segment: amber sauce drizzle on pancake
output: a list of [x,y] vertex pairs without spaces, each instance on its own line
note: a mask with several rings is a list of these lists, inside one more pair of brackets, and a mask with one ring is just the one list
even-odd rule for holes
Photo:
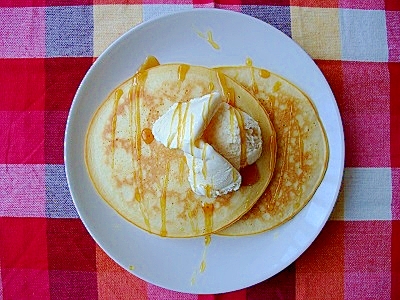
[[234,110],[235,112],[236,118],[237,120],[240,133],[241,144],[240,161],[240,166],[243,166],[247,164],[247,154],[246,156],[247,151],[246,138],[246,134],[244,126],[243,116],[241,112],[238,110]]
[[[270,138],[270,152],[273,153],[271,152],[275,151],[276,147],[276,138],[273,134]],[[270,161],[270,165],[269,166],[270,170],[273,170],[275,166],[275,160],[271,159]]]
[[170,133],[167,140],[167,147],[169,148],[174,138],[175,138],[176,132],[175,133],[172,129],[173,122],[175,118],[175,115],[180,112],[181,106],[181,105],[182,104],[178,103],[177,107],[174,112],[173,115],[170,126],[170,130],[169,131]]
[[226,79],[225,75],[222,72],[218,71],[217,70],[217,75],[220,86],[227,103],[232,106],[235,106],[235,92],[233,88],[230,88],[227,86]]
[[275,201],[278,197],[282,185],[284,173],[285,173],[288,167],[288,152],[290,136],[290,128],[289,130],[289,134],[287,134],[285,140],[284,145],[284,149],[283,153],[284,157],[282,161],[283,161],[283,166],[282,166],[278,175],[278,183],[276,187],[275,191],[272,196],[271,201],[268,205],[267,208],[273,209],[275,205]]
[[[150,68],[160,65],[160,64],[156,57],[152,56],[147,56],[145,60],[136,72],[136,74],[144,71]],[[141,135],[143,140],[146,144],[149,144],[153,142],[154,138],[152,131],[150,128],[144,128],[142,131]],[[132,107],[131,105],[130,124],[132,124]],[[129,92],[133,92],[132,86]],[[132,101],[129,102],[132,104]],[[129,96],[132,97],[132,95]],[[131,97],[130,100],[132,99]]]
[[[235,135],[234,134],[235,126],[235,114],[236,110],[231,106],[229,107],[230,119],[230,128],[231,136]],[[234,172],[236,171],[232,169],[232,175],[233,181],[236,181],[237,179],[237,172]]]
[[179,181],[181,184],[185,181],[186,177],[185,171],[186,159],[183,155],[181,161],[180,159],[179,168]]
[[213,220],[214,204],[212,203],[203,203],[202,206],[205,218],[205,232],[206,234],[204,238],[204,244],[205,246],[203,251],[202,260],[200,264],[200,269],[199,269],[201,273],[205,271],[206,267],[206,257],[207,249],[211,242],[211,234],[213,227]]
[[187,72],[189,71],[190,67],[189,65],[185,64],[180,64],[178,68],[178,79],[181,83],[182,82],[185,80]]
[[270,77],[270,73],[269,71],[264,69],[260,69],[259,72],[259,76],[263,78],[267,78]]
[[185,128],[184,124],[186,124],[186,122],[189,110],[190,105],[190,101],[189,103],[187,103],[182,119],[180,113],[178,132],[178,147],[182,147],[183,139],[185,135],[186,126]]
[[[182,146],[184,134],[185,132],[185,128],[183,125],[186,121],[188,110],[190,104],[189,102],[183,114],[182,113],[182,102],[178,102],[177,105],[176,109],[174,110],[170,126],[170,130],[169,131],[170,133],[167,140],[167,147],[170,147],[176,135],[177,137],[177,146],[178,148]],[[178,124],[176,133],[174,129],[173,131],[173,127],[175,119],[177,119]]]
[[272,91],[275,92],[279,91],[280,88],[282,84],[280,81],[277,81],[274,85]]
[[147,73],[138,73],[134,78],[134,83],[133,81],[134,89],[134,99],[132,99],[134,103],[135,109],[135,124],[136,130],[135,139],[136,160],[138,164],[136,170],[135,168],[136,177],[138,180],[139,186],[135,192],[135,196],[136,200],[141,201],[143,196],[142,186],[143,174],[142,176],[141,157],[142,140],[141,137],[141,116],[140,109],[141,111],[140,98],[140,94],[145,81]]
[[258,168],[256,163],[253,163],[253,164],[245,166],[245,167],[240,169],[240,174],[242,177],[242,181],[241,185],[244,186],[249,186],[253,185],[259,181],[260,177],[259,169]]
[[[213,228],[213,219],[214,205],[215,204],[206,202],[202,204],[202,208],[204,213],[205,219],[205,233],[208,235],[212,232]],[[206,238],[206,244],[208,245],[210,242],[210,238]]]
[[112,119],[112,135],[111,140],[112,146],[111,144],[112,158],[112,169],[114,169],[115,165],[115,148],[116,132],[117,112],[120,98],[121,98],[123,94],[123,92],[121,89],[117,89],[114,94],[113,116]]
[[165,236],[167,235],[166,222],[166,203],[167,197],[166,195],[169,177],[170,167],[169,161],[168,163],[167,161],[165,175],[163,183],[162,192],[160,200],[161,216],[161,223],[160,236],[166,237]]
[[[189,102],[186,106],[184,113],[182,115],[182,102],[179,102],[175,111],[172,118],[171,127],[176,115],[178,119],[177,138],[177,144],[179,149],[182,146],[184,134],[185,134],[185,126],[183,126],[186,122],[187,115],[189,106],[190,106],[190,103]],[[177,115],[176,113],[177,111]]]
[[214,87],[215,89],[213,82],[210,82],[208,88],[210,92],[214,91]]
[[[129,93],[130,115],[129,122],[130,122],[132,158],[132,163],[134,167],[133,174],[134,179],[137,184],[135,188],[134,195],[134,200],[140,203],[140,209],[146,225],[149,230],[150,226],[147,209],[142,201],[143,199],[143,176],[141,162],[142,135],[141,122],[141,115],[140,111],[141,107],[140,102],[140,95],[145,82],[147,77],[147,72],[144,71],[136,74],[133,78]],[[135,126],[135,135],[133,129]]]
[[154,140],[154,136],[150,128],[144,128],[142,131],[141,136],[143,140],[146,144],[149,144],[153,142]]
[[160,65],[160,64],[156,57],[149,55],[151,56],[147,56],[145,60],[141,65],[136,72],[137,73],[143,72],[144,71],[150,68]]
[[246,66],[250,67],[251,69],[251,79],[252,83],[251,85],[251,89],[254,95],[258,93],[258,86],[256,82],[255,77],[254,71],[253,64],[252,60],[250,58],[246,58]]
[[[134,166],[133,177],[137,185],[134,192],[134,199],[140,203],[140,210],[147,228],[150,230],[150,223],[147,208],[145,203],[143,203],[143,172],[141,162],[142,139],[147,145],[154,141],[154,137],[150,128],[141,129],[141,111],[140,96],[143,91],[143,87],[147,78],[147,69],[161,65],[155,56],[147,56],[144,62],[139,67],[133,77],[132,84],[129,91],[129,101],[130,113],[129,117],[132,157],[132,165]],[[136,129],[134,135],[134,124]],[[134,111],[136,115],[132,115]]]
[[[192,115],[191,114],[190,130],[190,136],[193,137],[194,120],[194,116]],[[191,151],[191,155],[195,154],[194,153],[193,149],[194,147],[194,142],[192,138],[191,139],[190,145]],[[193,183],[195,186],[197,185],[196,174],[195,172],[193,178]],[[196,160],[192,159],[192,170],[195,170],[195,161]]]
[[[190,103],[187,104],[185,110],[182,115],[182,102],[178,102],[171,121],[170,130],[169,129],[170,134],[167,141],[167,147],[170,147],[171,143],[177,134],[177,145],[179,149],[182,145],[185,132],[186,128],[185,127],[187,117],[189,109]],[[178,68],[178,79],[181,83],[186,79],[186,75],[190,68],[190,66],[185,64],[180,64]],[[176,118],[177,118],[178,122],[178,128],[177,132],[172,131],[172,127]]]
[[301,134],[301,130],[300,126],[298,122],[296,122],[296,125],[299,136],[298,140],[299,154],[299,158],[300,168],[303,169],[303,165],[304,155],[303,153],[304,145],[303,139]]

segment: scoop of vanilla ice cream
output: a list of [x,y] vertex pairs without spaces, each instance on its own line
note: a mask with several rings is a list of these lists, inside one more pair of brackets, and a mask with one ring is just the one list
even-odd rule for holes
[[[222,103],[207,127],[203,135],[204,140],[213,146],[214,149],[223,156],[237,169],[255,163],[262,153],[262,141],[261,130],[257,122],[250,116],[246,113],[238,109],[233,107],[226,103]],[[245,151],[244,161],[241,162],[241,156],[242,146]],[[242,145],[241,135],[245,136],[245,141],[244,148]]]
[[241,184],[241,175],[233,166],[210,145],[201,140],[192,148],[191,153],[185,152],[186,161],[189,167],[189,173],[188,180],[192,189],[196,194],[205,196],[209,198],[214,198],[239,189]]
[[[184,152],[189,170],[188,180],[192,189],[196,194],[212,198],[240,189],[242,179],[238,170],[245,165],[254,163],[261,154],[262,146],[261,131],[257,122],[245,113],[223,102],[218,91],[207,95],[184,102],[174,103],[154,124],[152,130],[155,139],[167,147],[173,149],[179,149]],[[242,150],[246,151],[245,155],[241,155]]]
[[155,139],[167,147],[173,149],[179,149],[184,152],[189,170],[188,179],[191,188],[196,194],[212,198],[237,190],[241,184],[241,175],[233,166],[210,145],[204,142],[201,138],[205,129],[217,111],[222,102],[220,94],[216,92],[204,96],[192,99],[188,102],[181,102],[173,104],[154,124],[152,130]]

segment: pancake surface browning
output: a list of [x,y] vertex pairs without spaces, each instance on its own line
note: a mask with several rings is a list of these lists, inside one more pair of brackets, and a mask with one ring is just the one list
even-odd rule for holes
[[251,92],[260,102],[267,111],[276,131],[277,139],[277,149],[276,164],[272,180],[264,193],[249,212],[231,226],[219,232],[223,235],[244,235],[262,232],[273,228],[289,220],[301,210],[312,197],[321,182],[327,168],[328,156],[328,146],[325,132],[314,105],[300,90],[282,78],[268,71],[250,66],[241,67],[222,67],[217,69],[233,78]]
[[[248,211],[265,189],[272,176],[275,160],[275,131],[265,111],[254,97],[229,77],[210,69],[180,64],[172,64],[154,67],[139,73],[116,88],[103,103],[95,114],[88,130],[85,153],[86,162],[91,179],[102,198],[122,216],[139,227],[154,234],[170,237],[189,237],[207,234],[220,229],[232,223]],[[188,182],[188,169],[182,150],[167,148],[152,138],[151,129],[154,122],[175,102],[186,102],[193,98],[207,94],[212,91],[219,91],[230,104],[245,111],[259,122],[262,132],[263,142],[263,153],[256,163],[259,170],[264,170],[259,181],[251,186],[243,186],[236,192],[221,196],[211,203],[205,203],[204,198],[193,193]]]

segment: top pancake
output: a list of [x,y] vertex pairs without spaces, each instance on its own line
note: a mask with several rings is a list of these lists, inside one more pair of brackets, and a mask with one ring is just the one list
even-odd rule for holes
[[[126,219],[148,232],[169,237],[189,237],[207,234],[228,226],[248,211],[262,194],[271,179],[274,167],[276,150],[275,132],[266,112],[257,100],[241,86],[232,79],[217,71],[201,67],[178,64],[158,66],[139,72],[115,89],[102,104],[95,114],[88,130],[85,151],[86,164],[91,178],[97,190],[104,200]],[[246,112],[260,124],[263,140],[263,153],[256,163],[261,175],[260,179],[253,185],[241,187],[238,191],[219,197],[211,204],[203,197],[193,193],[187,180],[188,170],[183,152],[176,149],[169,149],[151,138],[151,129],[154,122],[175,102],[183,102],[209,93],[218,90],[224,97],[225,101]]]
[[256,97],[267,111],[276,131],[277,139],[277,149],[276,164],[272,180],[264,193],[249,212],[231,226],[219,232],[223,235],[244,235],[262,232],[278,226],[295,216],[310,200],[321,182],[326,170],[328,161],[328,145],[325,131],[314,106],[308,97],[292,84],[283,78],[266,70],[248,66],[240,67],[222,67],[217,69],[232,78],[242,85]]

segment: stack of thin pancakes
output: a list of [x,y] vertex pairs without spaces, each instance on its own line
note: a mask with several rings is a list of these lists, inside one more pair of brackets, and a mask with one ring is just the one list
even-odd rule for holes
[[[115,89],[100,106],[93,117],[87,133],[85,155],[88,172],[96,189],[103,199],[124,218],[146,231],[165,237],[193,237],[213,233],[225,235],[247,235],[266,231],[283,223],[298,213],[309,201],[318,187],[326,170],[328,158],[328,145],[324,129],[314,106],[308,97],[288,81],[266,70],[250,66],[208,68],[183,64],[160,64],[154,59],[144,64],[134,75]],[[263,148],[261,156],[250,170],[256,174],[249,174],[249,170],[241,170],[242,177],[250,176],[257,179],[242,185],[239,190],[216,198],[211,202],[191,190],[188,180],[188,169],[183,152],[177,149],[170,149],[153,139],[151,132],[152,125],[174,102],[185,102],[215,91],[219,92],[227,103],[245,112],[258,122],[262,132]]]

